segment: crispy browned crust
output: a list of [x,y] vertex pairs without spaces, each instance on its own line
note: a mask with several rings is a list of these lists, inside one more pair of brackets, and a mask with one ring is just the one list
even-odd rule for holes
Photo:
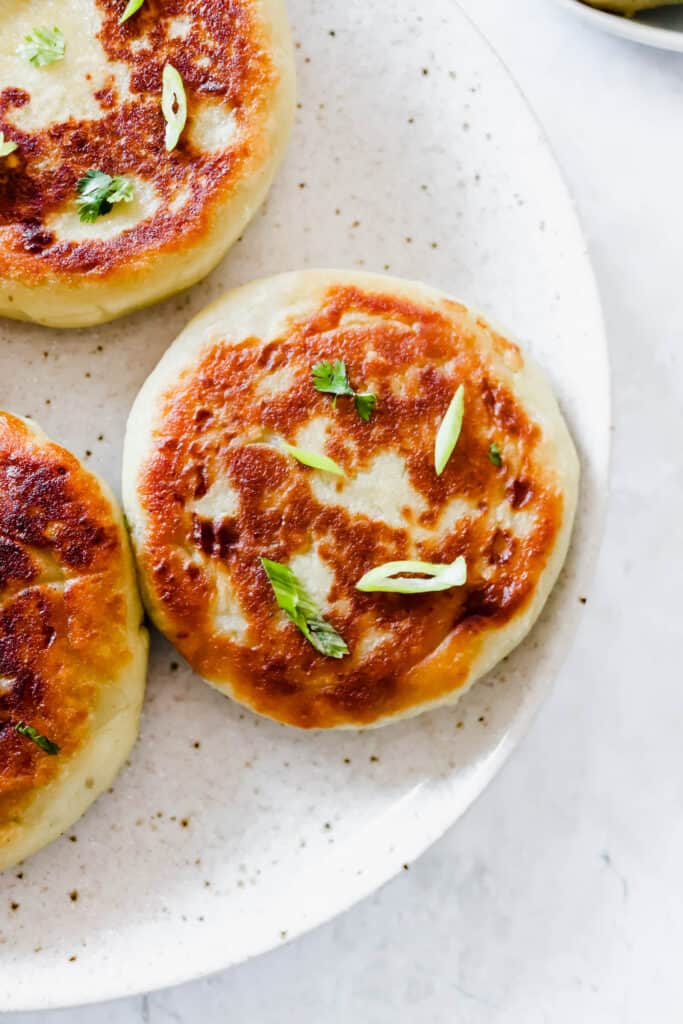
[[[269,53],[271,44],[256,14],[254,0],[148,0],[136,15],[121,25],[117,24],[125,0],[95,0],[104,17],[99,39],[109,59],[130,65],[132,98],[120,99],[113,84],[94,93],[103,111],[98,120],[56,122],[43,131],[23,132],[4,116],[29,102],[30,96],[21,89],[7,88],[0,93],[0,130],[20,147],[0,164],[0,276],[33,285],[49,278],[82,274],[103,279],[124,268],[131,275],[144,266],[151,254],[182,250],[203,237],[236,188],[268,158],[265,126],[278,76]],[[76,182],[92,167],[113,175],[133,174],[152,181],[163,200],[157,212],[133,228],[105,241],[58,241],[46,227],[46,217],[76,196]],[[165,125],[160,106],[162,69],[169,62],[179,70],[186,88],[190,122],[194,103],[202,98],[226,105],[226,117],[233,110],[240,130],[234,145],[211,154],[196,150],[185,131],[175,151],[167,154],[164,143]],[[191,29],[185,38],[168,37],[168,21],[180,15],[191,18]],[[168,205],[187,189],[191,196],[174,212]],[[146,32],[150,46],[135,50],[135,41]]]
[[[137,488],[146,524],[137,549],[158,621],[198,673],[217,684],[226,683],[234,697],[264,714],[304,728],[368,724],[438,700],[465,684],[484,636],[509,622],[527,606],[556,542],[562,521],[563,493],[552,465],[545,464],[539,449],[542,434],[497,373],[495,362],[522,367],[519,348],[492,331],[495,359],[486,356],[476,342],[464,308],[451,302],[447,313],[397,297],[342,287],[330,290],[320,310],[304,321],[292,322],[279,340],[264,343],[257,338],[212,343],[167,395],[154,437],[154,450],[144,465]],[[271,445],[250,443],[271,432],[292,441],[310,418],[330,413],[330,398],[313,390],[310,370],[318,360],[345,358],[352,382],[372,381],[380,399],[370,423],[362,422],[349,401],[338,401],[325,451],[350,475],[368,467],[379,454],[392,450],[404,458],[411,485],[424,499],[426,510],[403,529],[317,501],[310,485],[311,472]],[[339,662],[319,655],[292,624],[284,628],[259,557],[287,563],[293,555],[308,548],[315,537],[320,555],[336,575],[329,597],[335,610],[329,618],[348,643],[352,656]],[[411,556],[440,564],[464,555],[472,569],[467,587],[421,597],[360,593],[354,585],[370,567]],[[225,567],[249,628],[243,645],[215,630],[209,615],[213,584],[206,562]],[[434,472],[434,431],[460,382],[466,385],[466,416],[457,449],[440,478]],[[208,521],[188,511],[188,503],[203,496],[220,476],[239,494],[239,513]],[[412,527],[434,527],[445,507],[456,497],[474,503],[474,512],[459,519],[441,541],[424,540],[417,556],[408,553]],[[534,514],[533,528],[522,538],[495,523],[494,512],[501,506]],[[294,370],[296,383],[288,391],[264,396],[256,387],[264,375],[286,367]],[[371,627],[390,635],[392,641],[361,655],[353,649]],[[508,457],[500,469],[490,460],[491,443],[507,443]],[[373,319],[364,323],[345,317],[359,312]]]
[[[91,720],[103,681],[115,677],[130,657],[124,571],[126,566],[119,527],[96,479],[81,467],[77,459],[59,446],[37,436],[25,422],[7,413],[0,416],[0,829],[12,821],[35,793],[47,785],[83,747],[91,736]],[[28,723],[62,748],[58,756],[49,756],[14,728],[21,721]]]

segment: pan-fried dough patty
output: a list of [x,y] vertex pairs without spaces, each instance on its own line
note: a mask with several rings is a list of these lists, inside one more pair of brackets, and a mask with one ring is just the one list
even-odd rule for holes
[[[168,351],[142,389],[129,418],[124,454],[124,495],[147,606],[154,621],[204,679],[261,714],[301,727],[345,727],[374,725],[453,701],[524,638],[543,606],[566,556],[577,497],[578,463],[571,439],[545,378],[514,344],[461,304],[418,284],[365,274],[323,271],[297,273],[259,282],[229,294],[195,319]],[[361,592],[355,585],[368,570],[399,559],[449,565],[462,555],[467,561],[468,583],[442,592],[412,595]],[[342,637],[349,654],[323,655],[280,609],[261,558],[286,566],[305,588],[320,614]],[[313,387],[312,367],[343,360],[353,389],[378,396],[374,412],[364,420],[351,396],[334,397]],[[465,408],[461,434],[441,476],[435,471],[435,436],[461,384]],[[343,475],[302,465],[284,444],[333,459]]]
[[[120,25],[125,0],[4,0],[0,6],[0,132],[18,148],[0,159],[0,314],[61,327],[100,323],[187,287],[208,273],[240,234],[265,195],[282,156],[290,130],[294,104],[294,66],[284,0],[150,0]],[[125,179],[129,195],[91,223],[80,219],[77,184],[91,169]],[[163,70],[169,64],[182,78],[187,101],[187,122],[174,149],[167,151],[161,102]],[[63,57],[36,67],[21,48],[34,29],[60,30]]]
[[52,840],[72,824],[114,779],[135,741],[144,690],[147,655],[147,641],[128,542],[120,511],[108,490],[69,453],[51,441],[33,425],[8,413],[0,413],[0,871],[18,862]]

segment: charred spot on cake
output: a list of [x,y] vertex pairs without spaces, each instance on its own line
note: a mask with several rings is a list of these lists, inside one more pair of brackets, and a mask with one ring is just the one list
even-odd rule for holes
[[503,565],[511,559],[513,555],[517,541],[513,534],[508,530],[498,529],[493,535],[487,553],[490,564]]
[[13,108],[20,108],[28,104],[31,99],[30,93],[21,88],[13,87],[5,87],[0,93],[0,117]]
[[507,491],[509,502],[513,509],[518,510],[522,508],[529,503],[533,494],[533,485],[528,479],[515,479],[507,486]]
[[225,559],[233,547],[239,542],[240,535],[237,518],[229,516],[219,520],[206,520],[194,514],[192,534],[195,544],[206,556]]
[[48,230],[46,230],[41,221],[35,220],[28,220],[23,223],[22,229],[23,247],[27,252],[35,254],[40,254],[53,245],[55,240],[54,235]]
[[103,110],[110,110],[115,107],[119,99],[119,95],[112,75],[107,85],[94,92],[94,96],[97,101]]

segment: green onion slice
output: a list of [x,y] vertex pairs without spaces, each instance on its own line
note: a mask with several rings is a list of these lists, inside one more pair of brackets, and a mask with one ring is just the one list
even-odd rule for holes
[[118,23],[122,24],[137,12],[142,6],[145,0],[129,0],[127,5],[120,18]]
[[311,468],[317,469],[337,475],[343,476],[344,472],[340,466],[333,460],[327,456],[299,448],[284,442],[283,447],[290,455],[302,464]]
[[271,584],[278,605],[319,653],[333,658],[340,659],[349,654],[349,649],[342,637],[324,618],[303,585],[289,567],[262,557],[261,563]]
[[187,117],[187,101],[185,89],[182,79],[178,71],[170,64],[166,64],[163,70],[162,81],[162,97],[161,102],[162,112],[166,121],[165,144],[166,150],[169,152],[175,149],[186,123]]
[[0,158],[8,156],[18,148],[17,143],[11,140],[5,140],[3,131],[0,131]]
[[438,476],[442,474],[451,456],[460,436],[464,415],[464,386],[460,384],[453,398],[438,430],[435,443],[435,468]]
[[[452,564],[435,564],[417,561],[403,561],[389,562],[366,573],[356,585],[357,589],[364,592],[381,592],[407,594],[418,594],[439,592],[463,585],[467,582],[467,565],[464,557],[460,556]],[[421,574],[429,579],[412,577],[406,578],[405,574]]]

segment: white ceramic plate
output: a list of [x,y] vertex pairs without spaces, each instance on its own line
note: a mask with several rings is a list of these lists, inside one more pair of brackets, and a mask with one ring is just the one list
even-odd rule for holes
[[514,330],[551,374],[582,455],[584,490],[569,564],[538,628],[518,652],[456,708],[367,734],[302,734],[251,716],[198,681],[158,636],[153,645],[149,689],[140,744],[116,785],[70,834],[0,881],[0,1010],[64,1006],[130,994],[193,979],[269,949],[344,910],[393,875],[444,832],[487,784],[521,736],[549,687],[571,640],[596,556],[606,488],[609,406],[607,358],[599,305],[584,242],[568,194],[538,127],[507,72],[452,0],[368,4],[366,0],[290,0],[298,51],[300,111],[289,159],[267,206],[225,262],[207,281],[183,296],[103,328],[62,333],[5,321],[0,327],[0,375],[3,405],[39,420],[46,429],[118,485],[122,433],[129,406],[142,381],[189,317],[229,287],[261,275],[309,265],[365,267],[423,279],[469,300]]
[[577,0],[558,0],[562,5],[584,19],[589,24],[615,35],[640,43],[662,49],[683,52],[683,7],[665,8],[644,12],[633,18],[625,18],[615,14],[595,9]]

